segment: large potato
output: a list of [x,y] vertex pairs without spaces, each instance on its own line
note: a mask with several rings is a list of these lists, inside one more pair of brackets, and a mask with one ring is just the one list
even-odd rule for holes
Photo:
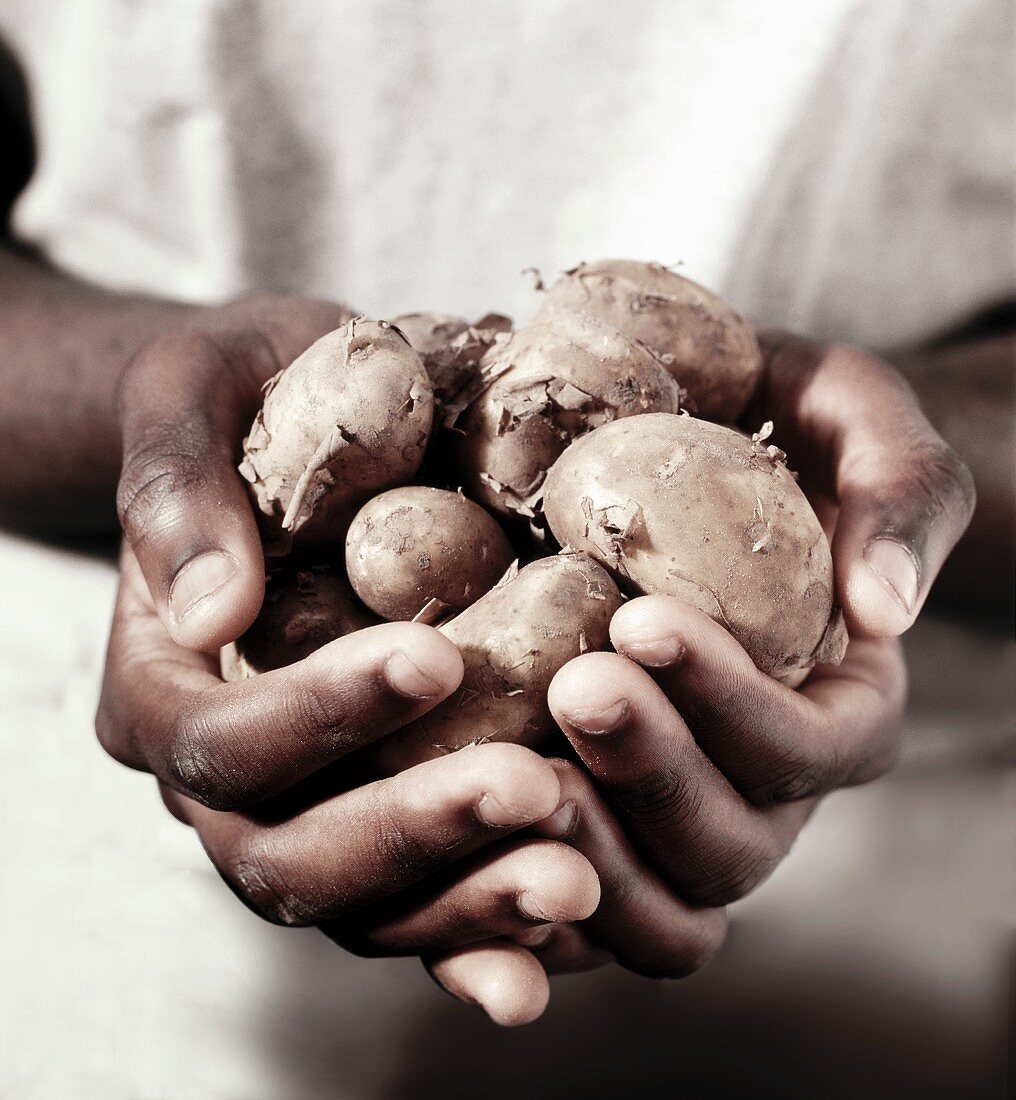
[[355,516],[346,537],[346,569],[354,591],[367,606],[387,620],[411,620],[432,600],[444,609],[461,611],[493,587],[513,560],[512,546],[494,519],[477,504],[456,492],[421,486],[392,489],[369,501]]
[[457,449],[462,479],[471,495],[493,510],[504,513],[533,517],[547,471],[573,438],[600,425],[624,417],[652,411],[676,412],[680,406],[681,390],[651,351],[598,319],[580,316],[564,316],[530,324],[491,351],[481,366],[485,386],[453,425],[462,435]]
[[224,680],[239,680],[294,663],[331,641],[378,622],[377,618],[359,604],[342,571],[319,566],[301,566],[288,564],[272,571],[266,579],[265,598],[257,619],[243,636],[220,651],[220,667]]
[[291,538],[303,545],[341,541],[349,509],[379,491],[411,479],[421,464],[433,420],[433,390],[419,357],[399,331],[386,323],[359,317],[317,341],[267,385],[262,407],[245,441],[240,473],[250,482],[255,501],[265,518],[266,542],[280,549],[287,549]]
[[572,553],[538,560],[507,579],[440,630],[458,646],[466,666],[461,687],[449,698],[412,725],[378,743],[375,760],[388,775],[472,743],[493,740],[534,745],[556,728],[545,698],[554,674],[569,660],[586,651],[607,648],[609,622],[623,598],[607,573],[586,556]]
[[727,627],[763,671],[791,682],[817,661],[839,663],[847,640],[840,610],[835,607],[830,546],[816,516],[785,464],[783,452],[764,442],[765,432],[752,437],[692,417],[656,414],[618,421],[576,440],[554,466],[545,485],[545,513],[552,531],[561,544],[583,550],[608,567],[631,592],[672,594],[691,603]]
[[741,415],[755,390],[763,367],[760,350],[752,327],[729,306],[705,288],[659,264],[617,259],[580,264],[552,286],[534,316],[539,320],[582,312],[598,317],[628,335],[644,342],[668,364],[669,371],[687,392],[689,409],[702,418],[731,423]]

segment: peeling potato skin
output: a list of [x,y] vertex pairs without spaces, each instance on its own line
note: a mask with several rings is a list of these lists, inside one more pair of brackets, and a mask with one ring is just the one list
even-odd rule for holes
[[560,316],[523,327],[484,359],[482,371],[487,383],[455,425],[462,434],[457,450],[460,471],[470,495],[498,513],[533,517],[547,471],[575,437],[602,424],[624,417],[655,411],[676,412],[680,406],[681,389],[649,349],[593,317]]
[[317,341],[267,385],[263,405],[244,443],[244,457],[239,470],[248,483],[262,517],[266,545],[273,552],[342,541],[349,510],[377,492],[412,479],[422,461],[433,421],[433,392],[420,358],[399,331],[387,323],[358,317]]
[[397,316],[392,323],[400,329],[420,356],[431,381],[437,403],[441,406],[453,401],[474,378],[483,357],[496,342],[512,331],[512,319],[500,314],[490,312],[472,324],[461,318],[446,314],[421,312]]
[[359,603],[342,571],[325,567],[288,565],[274,570],[267,576],[265,598],[257,619],[241,638],[220,650],[220,670],[225,681],[242,680],[301,660],[330,641],[377,623],[378,619]]
[[393,774],[416,764],[479,741],[498,741],[534,745],[557,729],[545,700],[552,677],[566,662],[584,651],[609,648],[609,621],[624,600],[608,573],[584,555],[564,554],[541,559],[527,566],[439,629],[459,647],[466,668],[461,686],[451,697],[407,728],[377,744],[375,763],[383,774]]
[[847,640],[841,616],[834,603],[832,559],[827,539],[810,505],[783,462],[784,454],[764,441],[692,417],[657,414],[612,423],[576,441],[553,467],[545,487],[545,513],[554,536],[564,545],[583,550],[608,567],[630,592],[672,594],[699,608],[731,631],[760,669],[780,679],[796,679],[817,660],[838,664]]
[[743,413],[758,384],[763,367],[760,349],[752,326],[716,295],[660,264],[627,260],[609,259],[579,265],[556,282],[547,293],[533,319],[543,319],[583,312],[599,318],[632,337],[639,339],[667,361],[669,370],[688,395],[688,407],[696,416],[715,421],[735,421]]
[[387,621],[412,620],[432,598],[454,612],[463,610],[491,589],[511,563],[514,556],[511,545],[495,520],[481,507],[461,494],[423,486],[392,489],[367,502],[354,518],[346,538],[346,568],[353,589],[367,606]]
[[456,337],[466,331],[470,324],[466,319],[454,315],[431,312],[417,312],[400,315],[392,319],[391,323],[401,331],[412,346],[425,362],[425,357],[444,348]]

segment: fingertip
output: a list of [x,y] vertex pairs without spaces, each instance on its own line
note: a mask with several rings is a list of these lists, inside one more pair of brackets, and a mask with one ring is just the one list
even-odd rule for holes
[[340,675],[348,674],[352,665],[361,670],[374,669],[393,695],[409,701],[433,705],[450,695],[460,685],[464,670],[462,657],[454,643],[433,628],[420,623],[400,622],[370,626],[327,643],[314,653],[310,659]]
[[686,638],[689,633],[687,615],[697,613],[695,609],[673,597],[662,595],[648,595],[628,601],[613,616],[610,626],[611,642],[616,650],[642,665],[654,668],[672,667],[680,662],[686,653]]
[[214,651],[242,635],[256,619],[264,597],[265,585],[264,563],[260,553],[232,552],[218,547],[194,554],[178,569],[170,583],[166,601],[162,608],[162,617],[173,640],[185,648],[203,651]]
[[[458,648],[446,637],[434,628],[421,623],[387,623],[371,629],[383,632],[390,652],[387,669],[391,685],[397,692],[411,696],[443,698],[450,694],[460,685],[464,672],[464,663]],[[423,677],[423,681],[417,682],[404,662],[409,663]],[[429,679],[431,687],[424,684]]]
[[554,812],[561,798],[561,785],[557,772],[548,761],[524,746],[505,743],[486,743],[460,750],[460,754],[473,754],[483,773],[484,798],[492,799],[500,812],[500,820],[490,821],[489,813],[485,818],[489,824],[519,825],[537,823]]
[[630,661],[617,653],[591,652],[574,658],[557,671],[549,686],[547,698],[550,710],[557,717],[583,713],[599,713],[610,708],[636,686],[632,679],[633,674],[642,675]]
[[535,1022],[544,1012],[549,1002],[550,988],[546,972],[534,957],[532,972],[523,974],[521,970],[510,982],[500,982],[488,986],[480,1002],[491,1021],[501,1027],[512,1028]]
[[920,573],[918,561],[911,551],[900,542],[884,537],[877,537],[868,541],[860,555],[845,561],[840,570],[840,597],[850,634],[865,637],[894,637],[902,634],[912,625],[920,606]]
[[521,946],[500,939],[453,951],[430,964],[428,968],[434,978],[445,991],[458,999],[481,1007],[492,1021],[502,1027],[517,1027],[534,1021],[543,1014],[549,1001],[550,989],[546,972],[533,954]]
[[567,923],[588,919],[598,908],[601,896],[601,886],[598,874],[588,859],[573,847],[553,840],[540,839],[529,842],[515,853],[515,869],[519,882],[518,903],[520,911],[533,920],[554,923]]

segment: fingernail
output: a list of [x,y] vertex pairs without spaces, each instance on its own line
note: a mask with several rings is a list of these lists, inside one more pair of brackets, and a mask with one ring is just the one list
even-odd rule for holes
[[237,573],[238,565],[232,557],[224,552],[215,550],[203,553],[188,561],[176,575],[171,585],[169,595],[169,608],[174,619],[178,624],[203,601],[225,586]]
[[642,665],[653,667],[665,667],[674,665],[682,659],[686,651],[679,639],[673,636],[637,642],[620,642],[619,649],[622,653]]
[[481,821],[490,826],[499,827],[522,824],[533,819],[513,811],[505,806],[492,795],[486,792],[481,795],[476,805],[476,812]]
[[532,948],[544,945],[549,939],[555,926],[551,924],[544,924],[513,934],[512,939],[521,946]]
[[563,840],[572,834],[576,826],[578,815],[578,809],[574,800],[568,800],[551,815],[540,822],[538,826],[540,835],[552,839]]
[[440,693],[441,686],[437,681],[425,673],[401,650],[396,650],[388,658],[385,664],[385,673],[389,684],[396,693],[411,698],[430,698]]
[[864,558],[868,565],[883,584],[901,605],[907,614],[912,614],[917,599],[919,584],[919,575],[917,563],[911,552],[899,542],[888,538],[878,538],[869,542],[864,551]]
[[606,733],[614,729],[622,722],[628,711],[628,703],[627,699],[622,699],[608,708],[598,712],[581,712],[569,714],[566,718],[570,724],[582,732],[589,734],[599,734]]
[[544,912],[534,894],[530,891],[524,891],[519,897],[517,903],[519,909],[522,914],[532,919],[544,922],[551,922],[555,919]]

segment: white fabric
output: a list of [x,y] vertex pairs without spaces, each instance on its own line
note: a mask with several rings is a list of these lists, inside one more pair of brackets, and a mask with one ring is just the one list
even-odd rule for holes
[[[425,307],[476,315],[494,306],[524,317],[535,299],[521,267],[550,271],[610,253],[675,261],[755,315],[815,333],[889,345],[931,332],[1012,291],[1009,5],[989,0],[543,0],[316,3],[311,0],[0,0],[0,25],[27,69],[42,159],[17,213],[17,227],[63,265],[105,284],[202,301],[272,286],[347,299],[378,315]],[[431,988],[415,961],[354,960],[314,933],[269,928],[247,913],[219,882],[192,835],[164,812],[151,781],[105,759],[91,730],[114,580],[112,567],[0,538],[0,800],[4,846],[0,904],[0,1095],[26,1100],[379,1098],[400,1096],[651,1095],[662,1085],[686,1095],[896,1095],[915,1079],[934,1095],[977,1095],[996,1011],[997,934],[1011,905],[996,889],[1006,858],[998,751],[1014,651],[925,623],[910,644],[919,684],[906,764],[890,781],[830,799],[772,882],[738,909],[734,937],[713,968],[687,982],[658,985],[614,970],[558,982],[546,1022],[503,1036]]]
[[40,169],[17,211],[17,227],[61,263],[103,283],[187,299],[223,299],[253,288],[275,287],[341,298],[375,315],[427,308],[477,315],[495,307],[524,318],[535,300],[521,269],[534,264],[550,274],[584,258],[621,255],[685,262],[685,270],[766,321],[876,345],[899,344],[938,330],[1013,291],[1013,9],[1003,0],[596,0],[380,0],[323,4],[307,0],[134,0],[4,0],[0,17],[28,71],[41,150]]

